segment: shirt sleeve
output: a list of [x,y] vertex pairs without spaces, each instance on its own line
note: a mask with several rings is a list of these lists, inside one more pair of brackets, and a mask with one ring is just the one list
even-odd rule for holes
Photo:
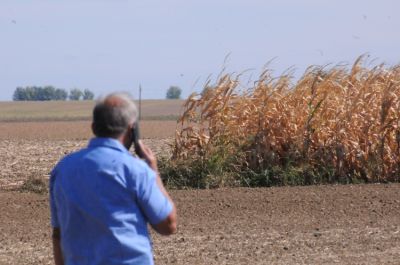
[[53,169],[51,173],[50,181],[49,186],[50,205],[51,217],[51,226],[54,228],[58,228],[59,226],[59,222],[57,214],[57,210],[55,202],[54,187],[56,174],[55,173],[55,169]]
[[157,183],[156,178],[156,174],[154,171],[147,167],[145,172],[145,176],[141,176],[137,188],[138,202],[140,207],[144,213],[150,223],[150,224],[154,225],[158,224],[167,218],[173,209],[172,205],[168,199],[161,191]]

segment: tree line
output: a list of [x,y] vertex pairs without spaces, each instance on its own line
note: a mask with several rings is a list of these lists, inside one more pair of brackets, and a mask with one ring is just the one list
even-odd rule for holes
[[[17,87],[13,94],[13,101],[44,101],[57,100],[64,101],[68,99],[73,101],[82,100],[93,100],[95,96],[93,92],[88,89],[81,90],[77,88],[72,89],[68,92],[67,90],[61,88],[57,88],[53,86],[28,86],[24,87]],[[166,99],[180,99],[181,97],[182,89],[177,86],[170,86],[166,94]]]
[[[182,90],[180,87],[176,86],[170,86],[166,93],[166,99],[179,99],[181,98]],[[207,85],[208,86],[205,86],[200,94],[203,95],[206,93],[207,93],[207,91],[215,89],[215,87]]]
[[37,86],[29,86],[25,87],[17,87],[13,95],[13,101],[38,101],[61,100],[68,100],[66,99],[73,100],[94,100],[94,93],[88,89],[81,90],[77,88],[71,89],[68,93],[65,89],[59,88],[52,86],[43,86],[45,87]]

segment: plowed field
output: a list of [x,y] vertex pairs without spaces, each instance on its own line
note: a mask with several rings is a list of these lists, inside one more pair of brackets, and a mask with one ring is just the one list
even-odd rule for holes
[[[257,189],[239,189],[172,191],[172,195],[177,204],[179,212],[179,233],[170,237],[162,237],[157,235],[153,236],[156,264],[388,264],[400,264],[400,184],[393,185],[379,185],[292,187]],[[41,195],[2,190],[0,194],[0,264],[52,264],[48,201],[46,195]]]
[[[377,264],[400,264],[400,184],[375,184],[369,185],[286,187],[252,189],[244,188],[209,190],[186,190],[170,191],[178,207],[179,222],[178,233],[170,237],[163,237],[153,234],[154,250],[157,264]],[[17,264],[53,264],[49,220],[48,195],[21,191],[21,185],[28,179],[37,178],[46,182],[50,170],[61,157],[86,145],[90,135],[89,122],[55,121],[32,123],[13,122],[0,124],[0,265]],[[143,134],[147,136],[144,141],[158,154],[166,154],[176,123],[169,121],[149,121],[143,123]]]

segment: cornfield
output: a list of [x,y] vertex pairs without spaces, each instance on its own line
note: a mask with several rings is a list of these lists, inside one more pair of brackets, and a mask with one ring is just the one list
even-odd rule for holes
[[[400,180],[400,66],[387,67],[383,64],[367,68],[360,56],[351,67],[341,66],[330,67],[310,66],[298,81],[293,82],[294,78],[290,73],[274,78],[269,70],[264,71],[252,86],[243,88],[239,76],[228,75],[222,76],[210,89],[205,89],[201,95],[192,94],[184,105],[184,110],[179,120],[173,150],[172,162],[176,167],[197,165],[199,178],[208,178],[213,174],[215,187],[235,183],[253,185],[263,185],[293,183],[308,184],[326,182],[375,182]],[[285,173],[289,171],[296,176],[302,181],[291,181]],[[220,178],[225,172],[229,172],[229,180]],[[257,182],[251,178],[257,176]],[[218,181],[214,178],[219,174]]]

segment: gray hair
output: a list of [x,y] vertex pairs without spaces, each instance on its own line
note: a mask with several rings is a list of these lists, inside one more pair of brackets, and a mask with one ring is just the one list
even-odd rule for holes
[[138,112],[136,106],[133,101],[132,97],[126,93],[121,93],[113,93],[108,95],[104,98],[99,100],[94,108],[93,113],[93,131],[96,136],[101,137],[108,137],[117,138],[123,134],[127,130],[129,126],[136,122],[138,116]]

